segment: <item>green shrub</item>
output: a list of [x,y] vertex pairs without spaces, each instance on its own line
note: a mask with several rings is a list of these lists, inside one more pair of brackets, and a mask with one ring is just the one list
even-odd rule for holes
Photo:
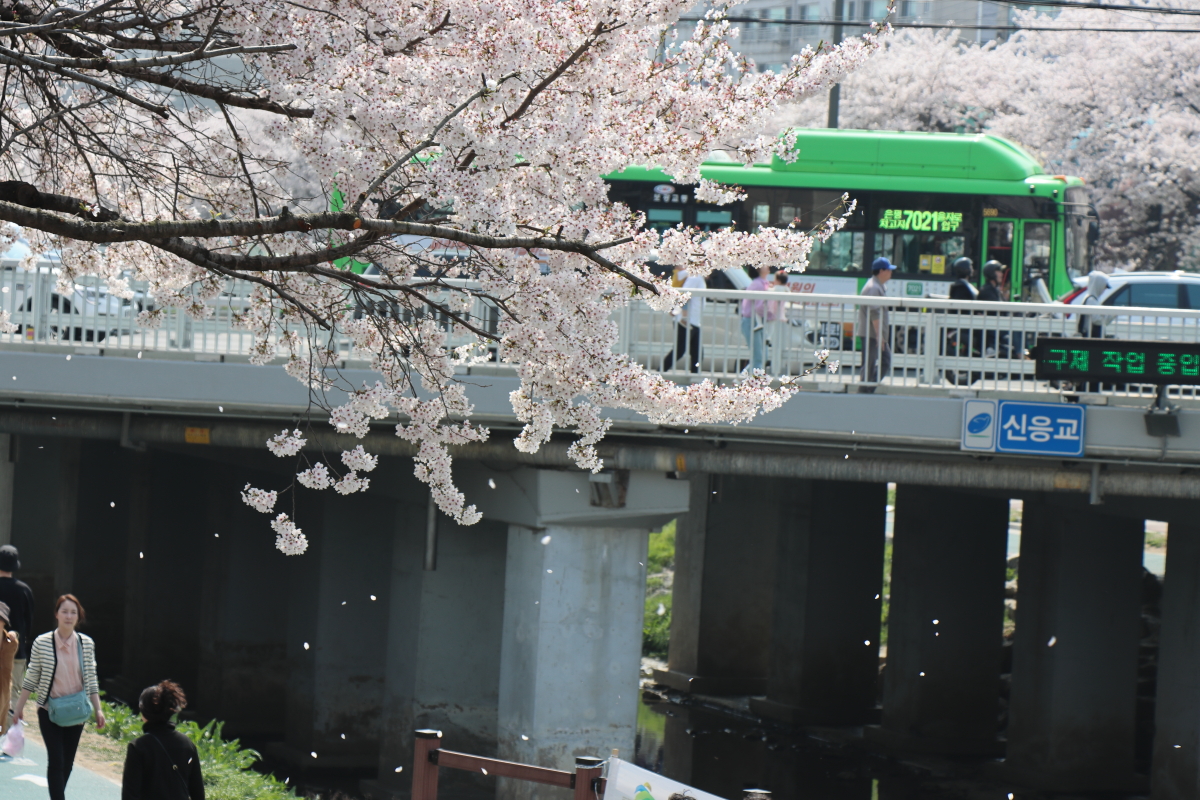
[[[646,598],[644,614],[643,649],[644,655],[662,659],[667,657],[669,639],[672,598],[671,594],[658,594]],[[658,614],[660,603],[663,607],[664,613]]]
[[647,574],[653,574],[660,573],[665,569],[673,567],[675,555],[676,523],[673,519],[663,527],[661,531],[650,535],[647,564]]
[[[262,758],[259,753],[251,749],[241,747],[239,740],[227,740],[222,737],[223,722],[214,721],[202,726],[194,721],[178,722],[176,729],[187,736],[196,746],[201,763],[207,800],[283,800],[296,797],[288,786],[271,776],[256,772],[251,767]],[[143,734],[140,714],[124,704],[102,701],[107,723],[102,731],[92,730],[121,742],[131,742]]]

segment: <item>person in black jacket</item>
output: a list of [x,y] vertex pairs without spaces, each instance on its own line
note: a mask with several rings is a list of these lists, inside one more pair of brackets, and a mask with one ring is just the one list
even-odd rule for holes
[[174,682],[167,680],[143,690],[139,700],[139,709],[144,720],[143,729],[145,733],[128,746],[122,782],[122,800],[205,800],[204,787],[199,757],[195,746],[187,736],[176,731],[170,719],[187,705],[183,690]]
[[952,273],[956,280],[952,285],[949,292],[949,299],[974,301],[979,293],[971,282],[973,274],[973,263],[970,258],[964,256],[955,260],[952,265]]
[[33,605],[33,595],[30,586],[14,577],[14,572],[20,569],[19,552],[15,546],[4,545],[0,547],[0,602],[7,604],[10,610],[10,622],[7,629],[16,632],[19,638],[19,646],[14,658],[12,678],[12,689],[9,702],[0,701],[0,708],[4,713],[4,718],[0,720],[0,733],[6,732],[11,722],[8,709],[15,709],[24,678],[34,634],[32,621]]

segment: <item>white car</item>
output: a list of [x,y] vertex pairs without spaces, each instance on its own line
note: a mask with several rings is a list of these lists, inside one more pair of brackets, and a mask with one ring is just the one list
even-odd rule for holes
[[[1118,271],[1108,275],[1109,288],[1100,296],[1100,304],[1108,306],[1127,306],[1200,310],[1200,274],[1181,271],[1165,272],[1126,272]],[[1074,279],[1075,290],[1063,298],[1062,302],[1075,305],[1082,304],[1086,291],[1088,280],[1087,275]]]
[[[1200,310],[1200,274],[1180,271],[1166,272],[1118,272],[1108,275],[1108,287],[1100,296],[1100,305],[1108,307],[1125,307]],[[1178,341],[1200,341],[1200,320],[1192,318],[1142,315],[1114,315],[1094,318],[1102,321],[1103,335],[1110,338],[1145,340],[1164,339]],[[1077,289],[1062,299],[1065,304],[1080,306],[1086,295],[1087,275],[1074,280]],[[1072,314],[1069,318],[1078,320],[1079,316]]]

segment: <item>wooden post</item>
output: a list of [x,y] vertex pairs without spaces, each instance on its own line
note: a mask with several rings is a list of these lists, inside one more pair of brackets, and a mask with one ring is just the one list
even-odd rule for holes
[[438,791],[438,765],[430,759],[430,753],[437,751],[440,747],[441,731],[426,729],[417,729],[415,733],[415,748],[411,796],[413,800],[436,800]]
[[600,779],[602,771],[602,760],[596,757],[584,756],[576,756],[576,763],[574,794],[574,800],[596,800],[598,796],[594,783]]

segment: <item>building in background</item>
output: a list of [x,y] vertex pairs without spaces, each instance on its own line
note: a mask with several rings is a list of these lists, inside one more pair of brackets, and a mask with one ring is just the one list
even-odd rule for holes
[[[737,49],[754,62],[760,71],[779,69],[805,47],[832,40],[834,33],[830,22],[835,19],[835,0],[752,0],[731,9],[731,17],[755,17],[762,22],[738,22],[741,33]],[[963,40],[982,42],[1006,38],[1006,31],[987,26],[1008,26],[1015,9],[1029,7],[987,0],[896,0],[893,21],[902,23],[955,24],[972,27],[960,30]],[[884,20],[887,9],[887,0],[842,0],[843,37],[850,37],[867,30],[861,23]],[[680,24],[681,36],[690,33],[692,25]],[[708,6],[701,4],[696,7],[696,17]]]

